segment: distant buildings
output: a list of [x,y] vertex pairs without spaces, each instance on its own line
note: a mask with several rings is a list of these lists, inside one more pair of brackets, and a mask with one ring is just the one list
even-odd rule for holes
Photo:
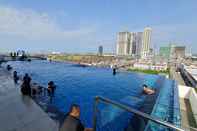
[[16,53],[17,56],[23,56],[27,53],[23,50],[18,50]]
[[137,32],[136,35],[136,51],[135,55],[138,59],[139,58],[141,57],[142,45],[143,32]]
[[98,49],[98,54],[99,56],[103,56],[103,46],[99,46]]
[[167,46],[165,47],[160,47],[159,52],[159,56],[163,59],[169,59],[170,58],[171,50],[171,46]]
[[143,32],[131,32],[131,38],[130,47],[130,51],[129,55],[140,58],[142,49],[142,42]]
[[125,55],[129,55],[130,51],[131,36],[131,33],[129,32],[119,32],[117,37],[117,41],[116,54],[118,55],[122,55],[120,56]]
[[148,27],[144,29],[142,42],[142,46],[141,57],[144,58],[148,57],[150,51],[151,37],[152,29]]
[[184,46],[177,46],[173,44],[171,44],[171,45],[163,47],[160,47],[159,54],[162,59],[180,59],[185,58],[185,53],[186,47]]
[[144,58],[148,57],[150,50],[151,39],[151,35],[152,29],[148,27],[144,29],[144,32],[119,32],[117,37],[116,54],[116,55],[123,56],[134,56],[138,58]]
[[185,53],[186,47],[184,46],[175,46],[173,50],[173,57],[177,59],[185,58]]
[[167,63],[160,63],[154,64],[140,63],[134,63],[133,68],[135,69],[150,70],[156,70],[160,71],[163,70],[167,70],[168,66],[167,67]]

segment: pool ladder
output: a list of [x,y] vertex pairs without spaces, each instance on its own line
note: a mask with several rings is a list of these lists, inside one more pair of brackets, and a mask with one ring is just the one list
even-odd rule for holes
[[127,111],[131,113],[133,113],[138,116],[144,118],[160,125],[167,127],[176,131],[185,131],[185,130],[170,123],[159,119],[152,116],[148,114],[142,112],[130,107],[117,102],[100,96],[96,96],[95,98],[94,107],[93,122],[93,130],[96,131],[97,117],[98,110],[97,107],[99,102],[104,102],[102,103],[113,105],[117,107]]

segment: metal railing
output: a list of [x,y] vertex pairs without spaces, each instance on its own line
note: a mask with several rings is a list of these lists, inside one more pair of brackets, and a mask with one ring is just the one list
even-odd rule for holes
[[160,119],[153,117],[148,114],[142,112],[130,107],[114,101],[100,96],[96,96],[95,99],[94,107],[93,122],[93,130],[96,131],[97,119],[97,114],[98,112],[97,108],[99,101],[103,102],[107,104],[115,105],[117,107],[127,111],[131,113],[137,114],[136,115],[146,119],[154,122],[160,125],[162,125],[169,128],[173,129],[177,131],[184,131],[184,129],[182,129],[168,122],[160,120]]

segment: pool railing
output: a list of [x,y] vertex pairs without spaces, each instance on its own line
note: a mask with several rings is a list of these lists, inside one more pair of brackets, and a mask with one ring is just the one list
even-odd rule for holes
[[96,131],[97,127],[97,123],[98,117],[97,119],[98,110],[98,106],[99,102],[101,102],[108,105],[112,105],[123,110],[127,111],[127,112],[135,114],[136,116],[146,120],[148,120],[152,122],[157,124],[159,126],[167,127],[167,128],[177,131],[183,131],[185,130],[181,128],[176,126],[176,125],[170,123],[159,119],[148,114],[142,112],[126,105],[119,103],[115,101],[111,100],[110,99],[99,96],[96,96],[95,99],[94,106],[93,123],[93,130]]

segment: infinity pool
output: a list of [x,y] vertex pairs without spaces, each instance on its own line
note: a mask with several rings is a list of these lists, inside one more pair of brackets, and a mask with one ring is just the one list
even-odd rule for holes
[[[166,80],[165,78],[157,75],[147,75],[139,73],[125,72],[119,72],[115,75],[112,75],[112,70],[109,68],[83,67],[79,65],[67,62],[56,62],[40,61],[24,62],[16,61],[14,62],[8,62],[19,74],[20,75],[24,75],[24,73],[29,73],[33,80],[43,86],[47,87],[47,83],[51,80],[54,81],[57,87],[53,101],[49,104],[56,107],[60,111],[66,114],[71,104],[75,103],[80,105],[81,109],[81,119],[84,124],[88,127],[92,127],[93,104],[95,96],[102,96],[113,100],[122,103],[126,104],[139,110],[143,105],[143,108],[150,108],[148,103],[146,101],[147,96],[142,94],[142,84],[146,83],[153,88],[158,89],[162,86],[162,81]],[[116,119],[112,117],[110,119],[108,118],[102,121],[104,124]],[[112,108],[101,106],[102,109],[110,109]],[[100,114],[110,115],[101,111]],[[157,97],[156,97],[152,104],[154,105]]]

